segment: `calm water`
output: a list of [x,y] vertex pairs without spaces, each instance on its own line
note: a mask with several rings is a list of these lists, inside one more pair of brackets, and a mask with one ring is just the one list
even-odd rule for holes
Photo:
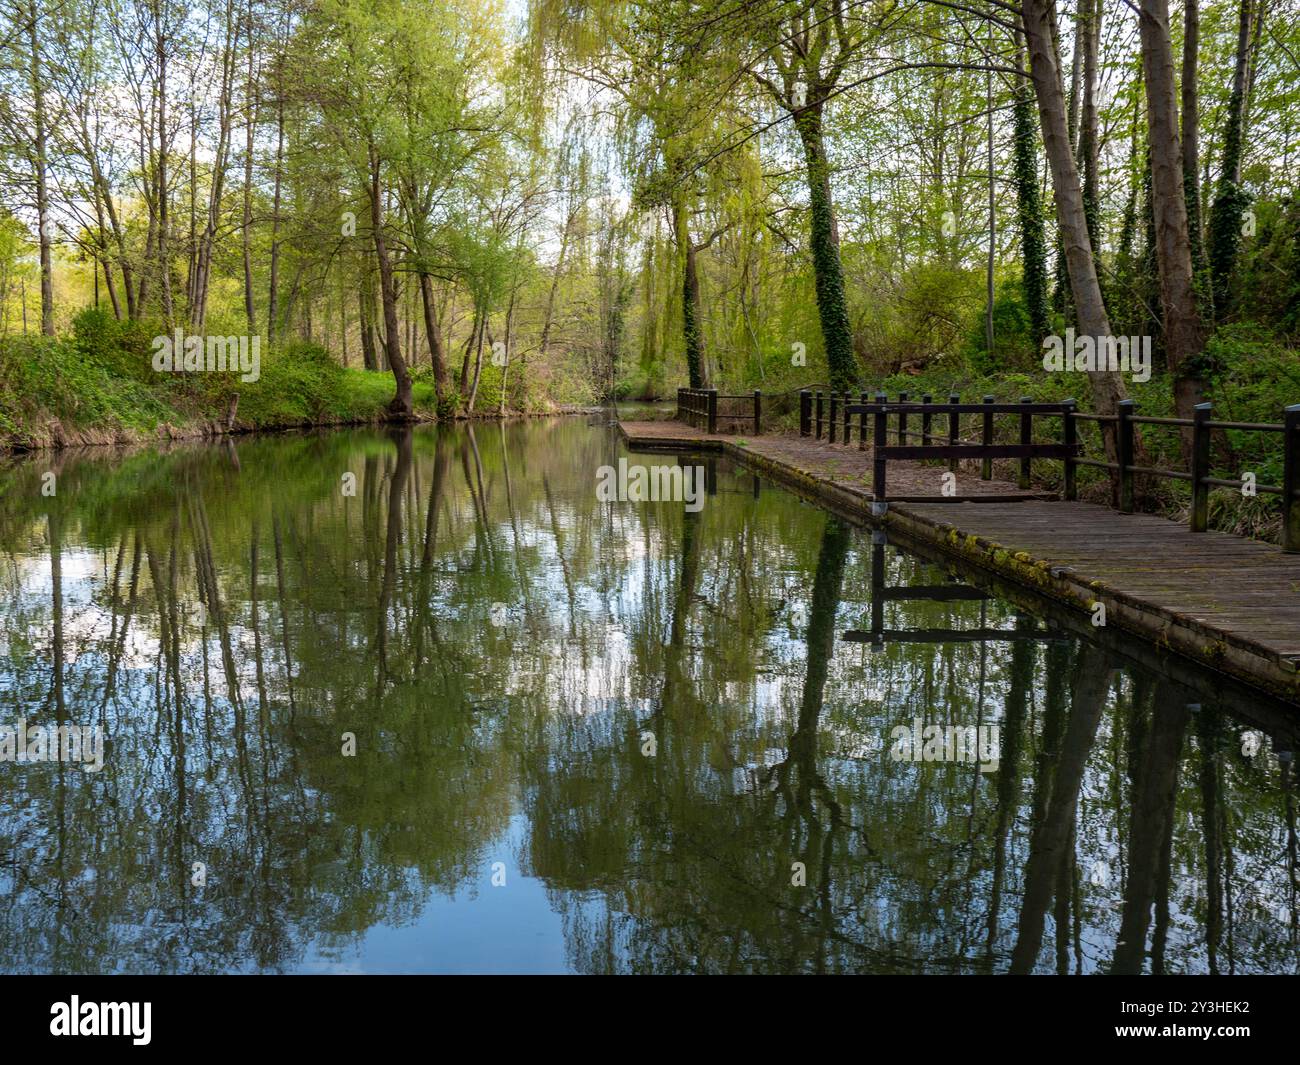
[[[1080,639],[731,466],[710,463],[705,504],[597,502],[596,469],[626,453],[606,426],[570,419],[396,433],[344,432],[109,456],[36,458],[0,468],[0,723],[99,725],[107,738],[99,773],[56,762],[0,764],[0,969],[7,971],[763,972],[1298,971],[1295,726],[1261,705],[1138,666],[1113,647]],[[998,765],[907,759],[896,729],[980,725]]]

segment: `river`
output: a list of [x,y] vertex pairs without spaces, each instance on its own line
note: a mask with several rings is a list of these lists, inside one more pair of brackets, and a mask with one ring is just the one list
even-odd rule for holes
[[[1295,717],[1154,659],[1142,659],[856,527],[720,459],[628,454],[601,416],[277,436],[115,452],[99,450],[8,459],[0,472],[0,691],[11,754],[0,763],[0,969],[9,972],[1298,972]],[[695,500],[602,500],[596,484],[619,463],[703,467]],[[75,725],[85,740],[82,758],[19,757],[19,722],[27,739]]]

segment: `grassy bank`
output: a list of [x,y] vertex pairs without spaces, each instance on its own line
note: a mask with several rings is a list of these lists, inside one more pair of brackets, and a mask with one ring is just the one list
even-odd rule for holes
[[[71,335],[54,337],[20,336],[0,340],[0,447],[11,449],[141,440],[165,436],[191,436],[214,432],[224,425],[233,396],[239,396],[235,424],[240,431],[314,425],[367,423],[382,420],[396,390],[392,374],[343,368],[322,346],[298,342],[275,348],[261,345],[259,379],[245,383],[238,372],[166,373],[152,369],[153,337],[163,332],[159,323],[119,322],[103,312],[88,310],[75,317]],[[431,381],[417,370],[413,387],[417,417],[433,418],[436,402]]]

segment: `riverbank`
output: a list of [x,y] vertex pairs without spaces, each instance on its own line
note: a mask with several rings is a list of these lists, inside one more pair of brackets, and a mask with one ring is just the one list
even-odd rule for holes
[[[0,452],[19,452],[89,446],[120,446],[294,429],[377,425],[392,421],[388,408],[396,392],[393,374],[343,367],[319,345],[296,343],[277,348],[261,345],[255,373],[225,372],[162,373],[153,369],[149,355],[149,326],[119,322],[90,311],[77,318],[71,335],[55,337],[15,336],[0,343]],[[413,370],[413,421],[426,422],[439,420],[437,397],[426,367]],[[503,415],[495,396],[472,414],[456,409],[446,419],[493,418]],[[506,409],[506,417],[568,413],[562,407],[525,411]]]
[[869,486],[870,452],[834,448],[804,438],[776,435],[742,438],[703,434],[679,423],[620,422],[619,429],[631,449],[718,451],[817,504],[963,560],[1081,611],[1090,618],[1145,638],[1161,651],[1170,651],[1300,705],[1300,556],[1286,555],[1277,547],[1222,532],[1190,533],[1185,525],[1152,515],[1125,514],[1090,503],[1060,501],[1042,493],[1019,493],[1013,484],[961,478],[965,501],[943,498],[934,469],[915,462],[890,462],[890,483],[909,498],[882,504],[873,499]]

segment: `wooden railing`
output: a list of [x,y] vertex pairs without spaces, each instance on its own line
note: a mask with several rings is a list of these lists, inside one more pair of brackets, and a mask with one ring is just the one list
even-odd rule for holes
[[[853,419],[857,417],[857,447],[868,448],[868,418],[874,419],[869,438],[873,454],[873,493],[877,501],[886,501],[886,471],[888,459],[947,460],[951,471],[962,458],[980,461],[980,479],[991,480],[993,459],[1019,458],[1018,488],[1029,489],[1033,459],[1063,460],[1063,499],[1077,499],[1077,470],[1085,466],[1108,470],[1117,481],[1117,508],[1126,514],[1133,511],[1135,477],[1146,476],[1184,481],[1191,485],[1190,527],[1193,532],[1207,531],[1209,490],[1213,487],[1244,488],[1246,480],[1212,476],[1210,436],[1218,430],[1282,433],[1283,476],[1281,485],[1253,483],[1254,492],[1282,497],[1282,549],[1300,554],[1300,404],[1286,407],[1281,423],[1215,421],[1210,403],[1198,404],[1191,419],[1138,416],[1133,400],[1121,401],[1114,416],[1082,413],[1073,399],[1057,403],[1035,403],[1026,397],[1018,403],[999,403],[990,395],[978,403],[962,403],[956,394],[946,403],[934,403],[928,393],[913,403],[904,392],[893,403],[880,391],[873,398],[864,392],[855,403],[849,393],[803,390],[800,394],[800,435],[852,445]],[[1190,470],[1177,470],[1143,466],[1135,463],[1136,425],[1173,427],[1190,435]],[[1084,456],[1077,426],[1087,422],[1097,423],[1114,439],[1116,462]],[[994,418],[1013,414],[1018,419],[1019,444],[994,444]],[[1059,443],[1034,443],[1033,418],[1059,418]],[[961,416],[979,415],[979,442],[961,440]],[[895,418],[896,444],[889,444],[889,417]],[[909,430],[909,418],[920,416],[920,432]],[[934,433],[934,418],[943,419],[944,435]]]
[[[716,434],[718,422],[741,423],[756,435],[762,432],[763,397],[759,389],[747,394],[721,394],[715,389],[678,388],[677,393],[677,419],[699,428],[705,428],[709,434]],[[720,401],[732,404],[730,409],[718,410]]]
[[716,391],[699,389],[679,388],[677,392],[677,404],[676,419],[698,428],[704,428],[709,434],[716,432],[716,410],[717,398]]

